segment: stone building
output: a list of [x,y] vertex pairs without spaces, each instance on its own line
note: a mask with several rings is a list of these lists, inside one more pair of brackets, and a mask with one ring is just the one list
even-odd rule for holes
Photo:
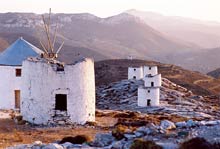
[[1,80],[0,87],[0,109],[19,109],[20,107],[20,96],[21,92],[22,76],[22,61],[26,59],[27,57],[32,56],[36,56],[42,53],[42,51],[25,40],[22,37],[18,39],[0,54],[0,76]]

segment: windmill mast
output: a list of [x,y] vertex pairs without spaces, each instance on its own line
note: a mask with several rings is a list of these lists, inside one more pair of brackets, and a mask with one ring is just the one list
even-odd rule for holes
[[[46,44],[47,42],[46,47],[40,39],[40,43],[43,49],[44,49],[44,53],[43,56],[44,58],[52,60],[57,58],[59,53],[61,50],[64,44],[64,40],[58,49],[56,51],[55,48],[54,49],[55,45],[55,44],[57,37],[58,24],[56,24],[56,26],[54,30],[52,30],[51,25],[52,24],[51,21],[51,9],[50,7],[49,12],[48,20],[47,22],[44,15],[42,15],[43,24],[43,28],[46,36]],[[52,33],[51,32],[51,31],[55,32],[53,33],[53,37],[51,38]]]

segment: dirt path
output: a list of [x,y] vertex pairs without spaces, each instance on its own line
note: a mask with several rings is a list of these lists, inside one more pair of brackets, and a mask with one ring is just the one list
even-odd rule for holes
[[208,89],[213,90],[219,88],[220,88],[220,84],[216,86],[214,86]]
[[200,83],[213,81],[213,79],[211,77],[210,79],[207,79],[197,80],[192,83],[196,85]]
[[[92,138],[98,133],[104,132],[108,132],[110,130],[106,130],[103,126],[103,128],[96,128],[79,126],[75,127],[68,126],[64,127],[56,127],[48,128],[32,127],[28,125],[16,125],[12,119],[0,119],[0,149],[18,144],[30,144],[38,140],[43,142],[44,143],[49,143],[60,140],[64,137],[71,136],[82,135],[86,135]],[[97,118],[97,122],[100,122],[101,125],[108,125],[106,124],[106,119],[109,123],[113,120],[108,118],[107,119],[103,118]]]

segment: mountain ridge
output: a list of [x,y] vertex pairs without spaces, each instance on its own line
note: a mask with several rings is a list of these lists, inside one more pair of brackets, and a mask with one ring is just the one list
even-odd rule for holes
[[[123,59],[131,56],[131,57],[139,59],[152,60],[160,61],[166,63],[170,63],[178,65],[188,69],[194,70],[206,73],[219,67],[218,64],[218,50],[213,50],[209,48],[205,48],[201,45],[194,44],[190,42],[184,42],[186,41],[171,37],[145,22],[136,16],[123,12],[123,13],[113,16],[105,18],[101,18],[88,13],[70,14],[59,13],[59,14],[51,14],[51,22],[53,22],[51,26],[53,29],[58,23],[58,37],[57,46],[61,43],[63,38],[65,41],[65,45],[60,54],[71,62],[71,58],[80,53],[83,57],[92,57],[97,61],[107,59]],[[1,51],[18,38],[22,36],[30,42],[40,48],[39,39],[45,41],[45,34],[42,30],[42,22],[40,14],[28,13],[0,13],[0,51]],[[217,37],[213,36],[209,40],[211,41],[214,37],[217,41]],[[160,26],[166,26],[166,24],[160,24]],[[205,57],[211,57],[211,61]],[[208,38],[204,36],[201,38]],[[211,51],[217,51],[215,52],[209,52]]]

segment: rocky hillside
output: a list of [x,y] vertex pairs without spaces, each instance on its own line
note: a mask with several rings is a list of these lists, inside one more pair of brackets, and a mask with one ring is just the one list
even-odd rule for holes
[[202,74],[201,73],[188,70],[182,68],[174,65],[169,64],[165,64],[153,61],[135,60],[107,60],[103,61],[97,62],[95,64],[96,78],[96,82],[97,86],[119,81],[125,79],[127,79],[127,75],[128,67],[133,66],[153,65],[157,65],[159,67],[159,71],[162,75],[162,77],[166,78],[172,81],[177,84],[182,86],[190,90],[199,95],[210,95],[212,94],[219,95],[220,89],[220,80],[212,78],[212,77]]

